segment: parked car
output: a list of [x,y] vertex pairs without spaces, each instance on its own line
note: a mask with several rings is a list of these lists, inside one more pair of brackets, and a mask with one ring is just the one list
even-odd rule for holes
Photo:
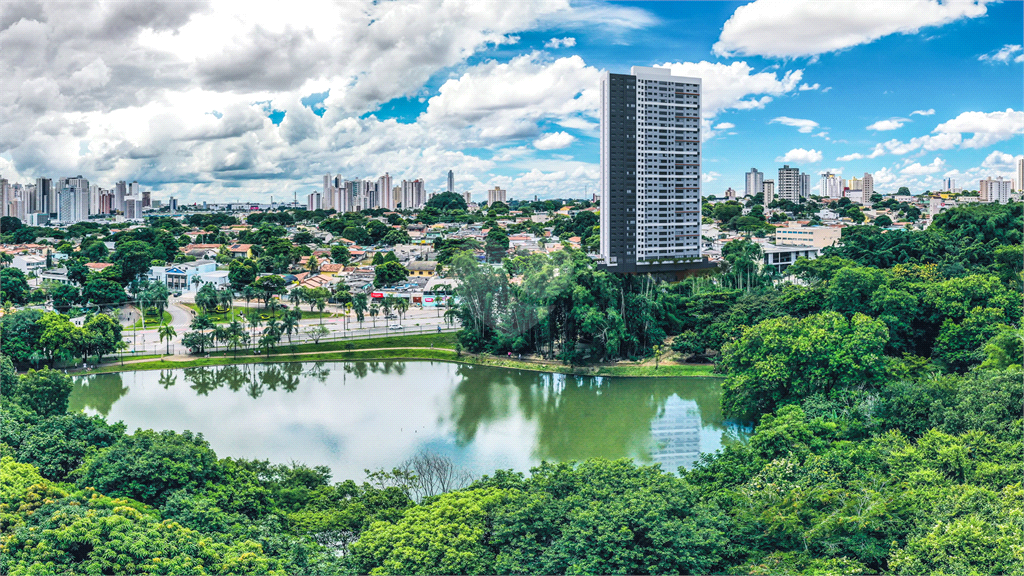
[[401,330],[405,328],[400,324],[393,324],[389,326],[389,330]]

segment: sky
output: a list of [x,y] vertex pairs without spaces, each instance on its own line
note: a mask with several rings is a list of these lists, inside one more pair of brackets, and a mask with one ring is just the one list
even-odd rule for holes
[[599,85],[602,72],[628,73],[630,66],[667,66],[680,75],[702,77],[703,193],[720,195],[729,187],[743,191],[744,173],[754,166],[771,179],[785,162],[811,174],[814,187],[827,170],[847,178],[871,172],[880,192],[907,186],[915,193],[939,189],[944,176],[971,190],[986,176],[1015,177],[1014,164],[1024,150],[1024,3],[918,0],[756,1],[752,2],[455,1],[133,2],[35,3],[5,0],[0,17],[0,176],[14,183],[81,174],[101,187],[135,179],[156,198],[175,196],[183,202],[290,200],[321,188],[325,172],[348,179],[375,179],[387,171],[394,180],[424,178],[429,192],[443,190],[448,169],[455,171],[456,190],[485,200],[487,189],[500,185],[511,199],[587,197],[599,190]]

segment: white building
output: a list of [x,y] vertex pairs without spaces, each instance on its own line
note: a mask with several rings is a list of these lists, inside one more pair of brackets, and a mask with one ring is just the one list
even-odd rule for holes
[[422,179],[414,180],[402,180],[402,209],[421,209],[425,202],[425,198],[424,183]]
[[768,179],[763,181],[763,185],[764,205],[766,207],[774,201],[776,196],[775,193],[775,181],[772,179]]
[[80,195],[78,189],[74,187],[63,187],[58,191],[57,210],[57,222],[63,224],[71,224],[80,221],[78,196]]
[[841,180],[838,176],[832,173],[826,173],[821,175],[820,190],[820,194],[822,198],[838,199],[842,197],[843,190]]
[[143,203],[140,197],[129,196],[125,198],[125,213],[124,215],[127,220],[143,220]]
[[799,168],[792,168],[785,164],[784,167],[778,169],[778,180],[776,194],[777,198],[783,200],[788,200],[794,202],[799,202],[801,190],[801,180]]
[[386,172],[385,175],[381,176],[378,180],[376,187],[378,198],[378,207],[388,210],[393,210],[395,207],[393,202],[392,185],[392,177]]
[[307,210],[312,211],[317,210],[321,208],[321,194],[315,191],[307,195]]
[[865,202],[869,201],[870,197],[874,194],[873,177],[872,173],[865,173],[862,183],[862,195]]
[[1017,192],[1021,192],[1021,189],[1024,188],[1024,158],[1017,159],[1017,167],[1016,174],[1017,176],[1015,184],[1015,189]]
[[751,171],[745,174],[745,189],[744,196],[749,197],[755,196],[763,191],[764,174],[755,168],[751,168]]
[[995,179],[989,177],[980,181],[979,190],[979,195],[982,202],[995,202],[1003,204],[1009,202],[1012,185],[1012,180],[1005,180],[1000,176]]

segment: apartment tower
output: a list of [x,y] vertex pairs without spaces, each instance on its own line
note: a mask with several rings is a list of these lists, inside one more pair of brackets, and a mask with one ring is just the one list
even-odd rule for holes
[[601,95],[601,184],[600,249],[602,261],[609,271],[623,273],[672,272],[695,267],[692,263],[700,258],[701,173],[700,156],[700,125],[701,79],[678,76],[663,68],[633,67],[629,75],[604,72]]

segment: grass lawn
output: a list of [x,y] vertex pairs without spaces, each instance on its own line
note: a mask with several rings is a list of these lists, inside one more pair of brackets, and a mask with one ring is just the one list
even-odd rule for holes
[[[237,319],[241,322],[244,322],[244,314],[246,310],[257,307],[233,307],[230,311],[222,313],[213,313],[209,315],[215,324],[229,323]],[[321,313],[317,311],[311,312],[307,309],[302,309],[302,319],[317,319],[321,317]],[[184,305],[197,313],[201,312],[195,304],[186,304]],[[322,315],[323,318],[330,318],[337,316],[325,311]]]
[[141,320],[136,322],[134,325],[130,325],[123,328],[123,331],[130,331],[134,329],[151,329],[155,328],[161,323],[170,323],[172,319],[171,314],[165,310],[162,315],[162,322],[161,322],[161,318],[154,314],[147,314],[144,316],[145,320],[145,327]]

